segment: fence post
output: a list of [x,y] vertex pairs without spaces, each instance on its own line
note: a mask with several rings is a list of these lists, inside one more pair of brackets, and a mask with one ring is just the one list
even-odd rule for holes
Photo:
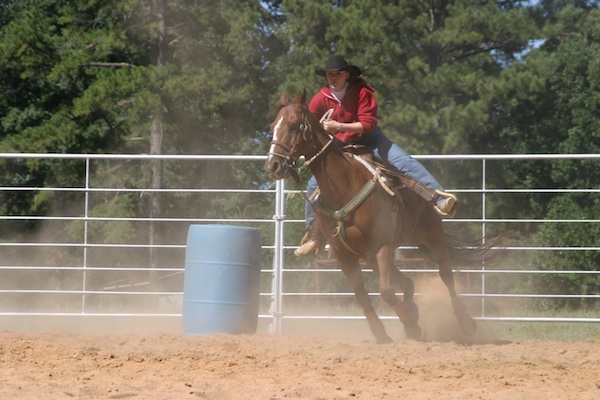
[[88,254],[89,218],[89,200],[91,176],[90,177],[91,172],[90,163],[91,161],[89,157],[85,157],[85,184],[84,207],[84,232],[83,255],[82,292],[81,314],[86,314],[87,273],[88,262],[87,259]]
[[283,252],[284,242],[285,199],[285,180],[276,180],[275,214],[273,217],[275,224],[273,268],[272,289],[273,296],[269,312],[273,317],[269,332],[276,334],[281,334],[283,313],[282,310],[282,295],[283,287],[282,283],[284,263],[284,256]]

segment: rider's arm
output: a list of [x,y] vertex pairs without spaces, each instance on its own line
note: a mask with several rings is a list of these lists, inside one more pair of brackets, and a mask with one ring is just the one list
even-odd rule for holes
[[361,134],[364,132],[364,128],[361,122],[344,123],[333,120],[325,120],[323,124],[324,129],[329,132],[351,132]]

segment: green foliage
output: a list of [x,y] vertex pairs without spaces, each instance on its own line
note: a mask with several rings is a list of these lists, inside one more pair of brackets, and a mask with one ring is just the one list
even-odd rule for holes
[[[552,223],[544,224],[539,230],[536,240],[539,246],[551,246],[565,248],[592,247],[596,245],[600,236],[600,227],[596,224],[572,222],[568,224],[562,223]],[[551,294],[559,294],[564,293],[588,295],[598,293],[600,289],[600,283],[595,275],[589,274],[561,274],[532,276],[529,285],[537,292]],[[552,253],[543,252],[532,260],[531,265],[534,269],[554,271],[600,271],[600,254],[596,251],[570,251],[566,250]],[[587,194],[569,194],[556,197],[550,202],[547,218],[551,219],[594,220],[600,219],[600,196]],[[562,299],[553,305],[557,307],[568,305],[574,308],[581,306],[585,308],[591,307],[598,301],[594,299]]]
[[[156,6],[139,0],[115,1],[48,1],[26,1],[1,6],[3,40],[0,44],[0,88],[6,95],[0,101],[0,151],[11,152],[89,153],[120,152],[148,153],[153,119],[159,118],[165,133],[161,151],[172,154],[183,153],[198,154],[217,153],[262,154],[271,105],[266,94],[271,93],[275,80],[265,71],[271,59],[277,54],[280,45],[272,36],[272,25],[278,21],[260,3],[232,1],[193,3],[171,1],[166,8],[166,49],[161,60],[157,62],[158,22],[148,8]],[[223,170],[219,177],[221,183],[212,182],[211,166],[205,164],[183,171],[164,171],[168,186],[178,186],[186,181],[198,179],[200,184],[236,187],[238,182],[252,182],[258,187],[267,179],[259,167],[244,166],[237,170]],[[63,164],[41,169],[31,162],[22,164],[23,185],[53,186],[72,177],[80,186],[83,169],[74,169],[71,174],[64,174]],[[44,210],[39,201],[52,201],[38,196],[24,201],[20,195],[16,205],[10,193],[3,193],[3,203],[10,213],[27,214]],[[151,178],[147,170],[113,176],[112,187],[128,186],[130,177],[146,188]],[[14,183],[14,170],[2,170],[6,180]],[[137,213],[148,214],[148,202],[143,202]],[[113,212],[129,203],[118,202],[109,207]],[[127,161],[117,168],[121,173],[128,170]],[[183,204],[168,204],[166,208],[186,208]]]
[[[130,221],[95,221],[87,223],[88,229],[87,236],[90,242],[95,243],[100,243],[104,242],[113,243],[130,243],[136,241],[136,231]],[[120,218],[134,217],[135,204],[130,195],[115,195],[92,207],[90,211],[90,216],[93,217],[115,218],[117,216]],[[70,224],[68,228],[69,237],[76,243],[79,238],[84,237],[84,221],[78,221]]]
[[308,90],[315,92],[323,81],[311,74],[313,64],[322,65],[332,51],[341,53],[354,63],[364,67],[364,74],[369,82],[376,87],[380,108],[381,125],[386,133],[409,151],[450,152],[481,151],[473,142],[484,134],[490,123],[491,94],[496,80],[504,67],[525,49],[535,30],[524,8],[518,8],[520,2],[505,2],[505,10],[494,2],[465,1],[457,2],[439,1],[428,3],[385,1],[338,2],[336,7],[314,1],[283,1],[283,9],[290,13],[283,34],[293,45],[294,51],[282,57],[282,62],[292,69],[283,86],[298,89],[297,84],[311,85]]
[[[506,152],[531,153],[597,153],[600,149],[600,123],[598,58],[600,59],[599,13],[597,8],[590,11],[572,6],[554,14],[553,23],[546,26],[546,42],[526,56],[526,62],[513,71],[505,73],[510,88],[502,101],[507,117],[503,122],[507,124],[500,132],[500,139]],[[528,187],[553,188],[595,188],[600,177],[598,162],[592,161],[562,160],[551,163],[531,161],[517,165],[513,170],[516,179]],[[549,219],[597,220],[598,196],[594,193],[546,194],[532,197],[530,206],[525,209],[533,211],[536,216]],[[540,246],[577,247],[595,246],[600,238],[600,232],[594,225],[578,223],[550,223],[540,226],[535,242]],[[574,293],[583,294],[598,293],[600,285],[594,275],[576,274],[550,276],[542,275],[533,277],[525,283],[535,291],[542,293]],[[597,251],[564,251],[550,253],[544,252],[531,260],[530,267],[545,270],[567,270],[596,271],[599,261]],[[564,299],[554,306],[591,306],[592,300],[583,302]]]
[[[385,133],[410,153],[596,153],[600,152],[600,14],[598,1],[438,0],[427,2],[380,0],[349,1],[289,0],[152,1],[130,0],[19,0],[0,4],[0,152],[218,154],[265,154],[273,108],[282,91],[294,97],[304,88],[313,94],[325,81],[314,73],[314,65],[323,65],[331,53],[339,53],[363,69],[365,77],[377,90],[380,124]],[[543,161],[514,161],[511,166],[486,170],[489,187],[594,188],[600,179],[597,163],[566,160],[556,164]],[[163,187],[262,188],[272,185],[258,163],[233,163],[226,168],[212,162],[159,163]],[[545,193],[511,200],[490,198],[487,208],[497,217],[597,219],[598,200],[594,196]],[[171,194],[161,196],[160,216],[205,216],[258,217],[273,210],[272,199],[265,195],[240,193],[226,197]],[[85,169],[79,161],[0,160],[0,179],[5,185],[46,187],[82,187]],[[150,188],[153,164],[115,160],[92,164],[92,179],[95,186]],[[52,192],[25,193],[1,191],[0,209],[4,215],[51,215],[59,203],[80,204],[79,193],[66,193],[59,201]],[[548,224],[524,227],[522,233],[539,241],[567,247],[600,242],[600,231],[582,229],[580,224]],[[92,198],[93,215],[147,216],[153,213],[149,194],[139,198],[109,194]],[[104,222],[91,226],[91,233],[98,242],[139,239],[148,232],[127,224]],[[480,180],[479,172],[465,173],[462,163],[444,169],[434,163],[426,164],[445,187],[468,188]],[[598,264],[594,252],[567,252],[557,257],[532,259],[532,265],[562,269],[571,263],[588,270]],[[575,291],[599,291],[584,275],[572,275],[553,282],[542,281],[531,284]],[[18,226],[6,223],[12,238],[40,228],[33,222]],[[289,200],[288,217],[302,219],[303,199],[298,197]],[[480,199],[461,198],[461,210],[478,209]],[[157,150],[149,145],[159,130],[163,134]],[[296,225],[285,234],[298,236],[304,227]],[[83,229],[80,223],[65,229],[75,235]],[[164,228],[163,237],[173,237],[175,228]]]

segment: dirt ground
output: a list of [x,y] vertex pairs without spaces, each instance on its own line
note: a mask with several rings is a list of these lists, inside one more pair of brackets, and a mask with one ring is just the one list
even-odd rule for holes
[[466,345],[448,342],[401,340],[389,345],[376,345],[370,340],[362,339],[259,334],[251,335],[215,335],[189,336],[165,334],[105,335],[65,333],[28,333],[0,332],[0,399],[172,399],[249,400],[302,399],[320,400],[347,399],[508,399],[512,400],[561,399],[583,400],[600,398],[600,342],[593,340],[574,342],[541,341]]

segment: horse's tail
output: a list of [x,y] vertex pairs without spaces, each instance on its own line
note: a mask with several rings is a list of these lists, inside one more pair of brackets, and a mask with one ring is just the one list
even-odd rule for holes
[[490,264],[497,262],[505,247],[503,244],[510,234],[506,234],[490,238],[483,240],[468,242],[453,234],[446,233],[446,240],[448,244],[450,265],[454,267],[477,267],[482,265],[483,263]]

